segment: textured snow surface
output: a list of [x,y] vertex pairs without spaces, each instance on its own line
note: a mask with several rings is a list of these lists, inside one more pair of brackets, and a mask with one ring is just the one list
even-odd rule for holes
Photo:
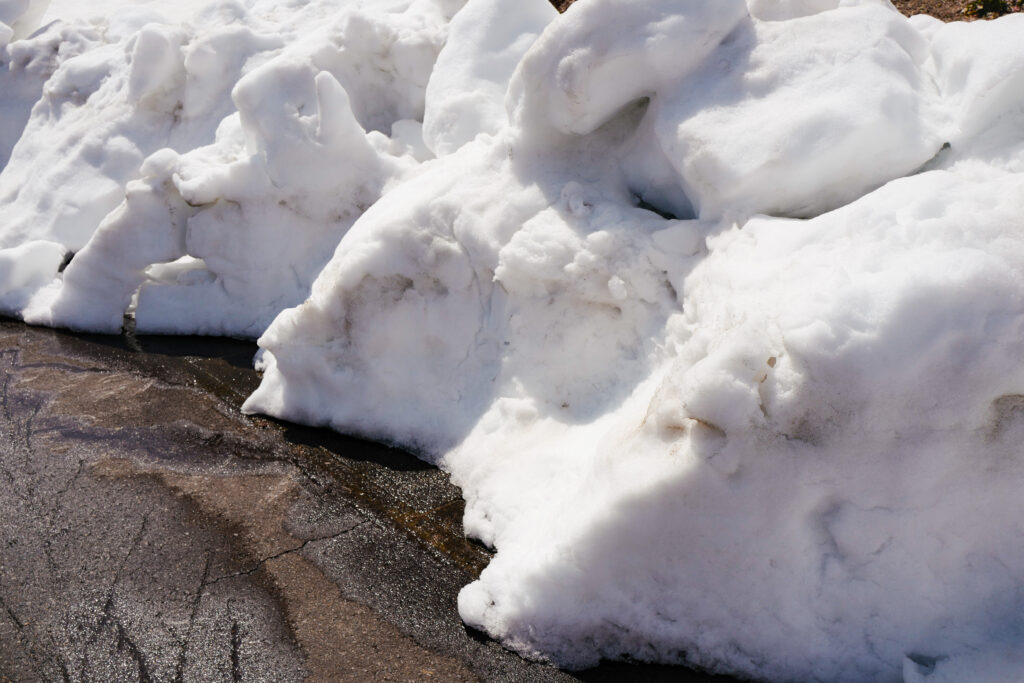
[[427,155],[420,134],[426,84],[458,1],[412,0],[370,3],[321,0],[305,3],[253,2],[175,3],[122,3],[126,10],[95,16],[96,8],[79,3],[70,13],[77,21],[54,20],[29,39],[8,44],[0,78],[12,81],[12,96],[0,105],[21,137],[0,143],[12,148],[0,178],[0,255],[31,240],[55,243],[76,255],[59,280],[52,260],[40,259],[21,267],[35,270],[31,283],[48,282],[45,288],[0,292],[25,321],[107,332],[120,331],[126,310],[133,310],[139,331],[259,336],[278,312],[303,301],[313,280],[353,221],[389,187],[413,171]]
[[583,0],[558,17],[545,0],[257,0],[205,3],[0,0],[0,310],[32,322],[116,333],[129,314],[140,331],[259,336],[264,380],[244,409],[400,444],[447,469],[467,497],[466,531],[498,549],[492,564],[459,595],[461,617],[525,655],[579,668],[609,657],[687,663],[722,672],[776,680],[1024,680],[1024,34],[1024,15],[962,25],[901,16],[884,0]]

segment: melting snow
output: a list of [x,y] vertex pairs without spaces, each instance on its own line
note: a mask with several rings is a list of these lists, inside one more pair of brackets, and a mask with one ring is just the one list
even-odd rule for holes
[[497,548],[495,560],[458,599],[462,618],[522,653],[574,668],[617,657],[692,664],[741,675],[790,680],[1010,680],[1024,677],[1024,138],[1024,15],[962,25],[901,16],[884,0],[584,0],[559,17],[545,0],[354,0],[93,3],[0,0],[0,309],[34,323],[116,333],[128,312],[140,331],[259,336],[264,380],[244,409],[398,443],[447,469],[466,494],[466,531]]

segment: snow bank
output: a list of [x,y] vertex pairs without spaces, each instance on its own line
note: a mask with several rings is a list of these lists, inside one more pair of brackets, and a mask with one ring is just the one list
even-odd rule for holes
[[142,330],[260,336],[264,380],[244,408],[404,445],[448,470],[467,498],[466,531],[498,549],[492,564],[459,597],[462,618],[524,654],[579,668],[609,657],[690,663],[716,671],[780,680],[1014,680],[1022,677],[1024,420],[1024,99],[1023,16],[965,25],[902,17],[884,0],[680,1],[583,0],[558,18],[543,1],[315,1],[301,7],[251,0],[118,29],[81,18],[6,45],[3,78],[18,85],[0,100],[19,130],[0,184],[0,307],[31,321],[116,332],[127,310]]
[[426,156],[419,131],[430,68],[444,42],[448,19],[459,3],[425,0],[381,4],[321,0],[287,12],[273,2],[168,5],[146,2],[108,20],[87,14],[71,25],[56,21],[31,40],[9,44],[6,77],[28,93],[10,103],[24,119],[25,104],[38,97],[0,176],[0,254],[29,240],[54,242],[77,255],[61,278],[46,260],[36,262],[33,283],[46,282],[25,304],[6,309],[31,322],[108,332],[119,331],[125,311],[134,313],[139,331],[258,336],[280,310],[299,303],[345,231],[385,187],[413,171]]

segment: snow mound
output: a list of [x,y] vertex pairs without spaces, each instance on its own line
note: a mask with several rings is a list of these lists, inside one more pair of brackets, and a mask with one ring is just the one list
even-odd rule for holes
[[607,657],[685,663],[720,672],[778,680],[1011,680],[1023,678],[1024,458],[1024,134],[1024,16],[948,26],[926,17],[903,18],[884,0],[583,0],[558,17],[543,0],[316,0],[302,5],[250,0],[153,17],[164,5],[143,2],[136,22],[75,17],[24,38],[24,28],[3,31],[0,112],[15,132],[0,139],[0,308],[32,322],[117,332],[127,311],[142,331],[259,336],[263,381],[244,409],[400,444],[448,470],[467,498],[465,530],[498,549],[494,561],[458,598],[462,618],[525,655],[580,669]]
[[29,240],[54,241],[76,255],[61,278],[47,261],[37,261],[33,282],[44,283],[28,302],[6,308],[31,322],[104,332],[119,331],[126,311],[134,314],[138,331],[258,336],[280,310],[301,302],[347,228],[384,188],[412,172],[427,156],[419,132],[430,68],[443,44],[452,7],[430,0],[377,4],[322,0],[285,13],[275,2],[185,4],[170,19],[156,12],[168,7],[155,2],[108,21],[102,18],[50,24],[31,40],[11,42],[3,75],[28,94],[11,102],[22,118],[33,96],[38,97],[0,176],[0,254]]

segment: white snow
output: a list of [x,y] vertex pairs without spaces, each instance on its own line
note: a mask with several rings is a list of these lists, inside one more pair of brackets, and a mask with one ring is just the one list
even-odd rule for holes
[[452,21],[447,42],[439,55],[427,86],[423,133],[427,145],[438,157],[450,153],[482,134],[495,134],[508,124],[504,103],[504,96],[513,72],[523,56],[557,12],[547,0],[472,0]]
[[4,24],[7,30],[0,31],[0,36],[7,36],[1,42],[5,43],[12,39],[16,40],[26,38],[39,24],[49,4],[49,0],[0,0],[0,23]]
[[[311,283],[349,226],[386,186],[418,167],[424,90],[454,7],[439,0],[373,3],[322,0],[290,10],[268,1],[195,5],[151,2],[131,7],[126,16],[53,23],[33,40],[11,43],[9,51],[26,53],[10,63],[6,78],[26,80],[21,64],[53,49],[54,36],[78,31],[97,43],[81,50],[79,33],[60,41],[41,94],[0,178],[0,254],[30,239],[57,242],[77,255],[62,279],[42,261],[33,281],[46,283],[27,304],[12,308],[28,321],[105,332],[117,331],[137,290],[136,320],[139,331],[258,336],[280,310],[302,302]],[[191,257],[189,273],[146,270],[150,265]],[[61,61],[63,47],[82,52]],[[396,123],[400,132],[394,141],[385,136]]]
[[1015,680],[1024,678],[1024,277],[1024,16],[967,24],[901,17],[886,0],[582,0],[559,17],[544,0],[254,0],[212,3],[0,2],[0,310],[32,322],[116,333],[130,314],[139,331],[259,336],[263,381],[244,409],[401,444],[446,469],[467,497],[466,531],[496,548],[496,558],[458,599],[462,618],[525,655],[580,669],[607,657],[690,663],[715,671],[776,680]]

